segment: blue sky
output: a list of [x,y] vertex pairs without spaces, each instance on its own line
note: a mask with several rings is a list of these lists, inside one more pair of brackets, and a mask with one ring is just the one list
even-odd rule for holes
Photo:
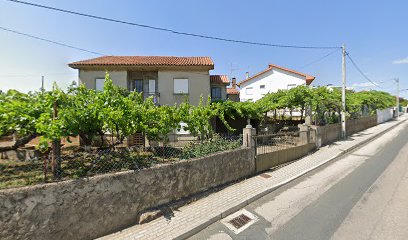
[[[367,76],[381,85],[381,89],[372,87],[348,62],[347,69],[348,86],[361,86],[358,90],[373,88],[396,93],[392,78],[399,77],[402,89],[408,88],[408,26],[407,1],[358,1],[354,0],[334,1],[251,1],[213,0],[199,1],[183,0],[177,1],[151,0],[147,1],[67,0],[54,1],[48,0],[26,1],[92,14],[182,31],[228,38],[289,45],[338,46],[345,43],[350,54]],[[317,76],[314,85],[341,84],[341,55],[339,51],[317,63],[303,67],[327,54],[333,50],[315,50],[276,48],[229,43],[182,36],[141,28],[112,23],[40,9],[0,0],[0,26],[109,55],[163,55],[186,56],[211,56],[215,63],[214,74],[227,74],[242,80],[247,70],[252,75],[266,68],[269,62]],[[41,83],[41,75],[45,76],[46,89],[50,87],[55,80],[63,89],[78,77],[76,71],[66,65],[70,62],[95,57],[94,55],[28,38],[0,30],[0,89],[5,90],[13,88],[23,91],[37,90]],[[408,90],[401,95],[408,98]]]

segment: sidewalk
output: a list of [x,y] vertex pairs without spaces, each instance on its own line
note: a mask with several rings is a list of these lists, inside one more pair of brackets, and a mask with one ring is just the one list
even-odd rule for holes
[[184,239],[200,231],[212,223],[221,219],[242,208],[251,202],[269,193],[279,187],[334,159],[338,158],[378,136],[408,119],[408,115],[403,115],[396,121],[387,122],[355,134],[344,141],[338,141],[331,145],[323,147],[312,154],[279,169],[255,176],[225,188],[206,197],[183,207],[174,212],[174,216],[170,219],[162,217],[148,223],[141,225],[136,225],[119,232],[100,238],[103,239]]

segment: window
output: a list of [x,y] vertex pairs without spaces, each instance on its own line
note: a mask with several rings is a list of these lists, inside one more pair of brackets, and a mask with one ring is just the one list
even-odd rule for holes
[[189,84],[188,79],[174,79],[174,94],[188,94],[189,92]]
[[296,87],[298,85],[294,84],[288,84],[287,87],[288,90]]
[[137,92],[143,92],[143,80],[134,80],[134,88],[133,90]]
[[104,84],[105,80],[104,78],[99,78],[95,79],[95,90],[98,91],[103,91]]
[[260,89],[265,89],[265,85],[260,85]]
[[130,80],[128,83],[128,90],[130,91],[143,92],[143,80]]
[[253,87],[247,87],[246,90],[246,94],[248,95],[252,95],[253,93]]
[[212,87],[211,90],[211,98],[214,100],[221,100],[221,87]]
[[156,80],[149,80],[149,93],[152,94],[156,92]]

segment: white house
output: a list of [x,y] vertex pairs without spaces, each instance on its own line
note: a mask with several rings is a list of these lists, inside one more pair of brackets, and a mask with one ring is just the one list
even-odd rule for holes
[[238,83],[238,85],[240,88],[240,101],[256,101],[262,98],[265,94],[269,93],[276,92],[281,89],[281,90],[290,89],[302,85],[310,85],[315,78],[315,77],[309,75],[285,68],[273,64],[269,64],[268,69],[254,75]]

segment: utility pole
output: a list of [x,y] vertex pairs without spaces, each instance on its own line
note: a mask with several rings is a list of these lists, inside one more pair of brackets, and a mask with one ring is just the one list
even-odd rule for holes
[[397,86],[396,99],[396,117],[398,120],[399,116],[399,92],[400,92],[399,85],[399,79],[397,78],[393,79],[395,80]]
[[44,91],[44,76],[42,76],[41,92],[43,93]]
[[[56,139],[52,140],[52,148],[51,163],[52,173],[53,171],[54,180],[60,180],[61,178],[62,171],[61,170],[61,139]],[[53,114],[52,119],[55,120],[58,118],[58,105],[56,100],[54,100],[53,107]]]
[[342,107],[341,118],[342,134],[342,138],[346,138],[347,134],[346,136],[346,58],[346,48],[344,44],[342,46]]

